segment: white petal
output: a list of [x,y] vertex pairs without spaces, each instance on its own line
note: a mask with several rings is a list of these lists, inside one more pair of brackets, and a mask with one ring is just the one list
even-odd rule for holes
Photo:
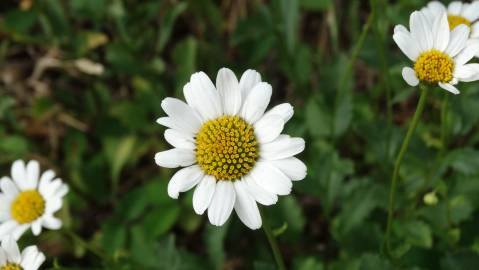
[[197,131],[193,132],[189,131],[191,130],[189,127],[187,128],[186,129],[177,122],[170,117],[159,117],[156,122],[159,124],[171,129],[173,129],[193,137]]
[[62,221],[59,219],[53,216],[48,216],[44,218],[43,217],[42,224],[43,226],[48,229],[53,230],[57,230],[61,228],[62,226]]
[[403,25],[396,25],[394,28],[393,34],[394,33],[402,32],[410,34],[409,30]]
[[271,96],[272,92],[272,88],[269,84],[261,82],[256,85],[251,91],[247,97],[243,105],[241,113],[241,117],[245,120],[250,123],[254,123],[262,117],[269,103]]
[[40,235],[40,234],[42,230],[42,220],[40,219],[38,219],[32,223],[32,233],[36,236]]
[[0,266],[6,264],[7,260],[7,258],[5,253],[1,247],[0,250]]
[[454,60],[456,65],[459,66],[466,64],[469,61],[479,52],[479,41],[474,41],[476,42],[469,42],[469,44],[458,54]]
[[266,116],[266,115],[254,124],[254,128],[255,134],[259,143],[266,143],[270,142],[274,140],[279,136],[283,129],[285,124],[283,118],[278,115],[273,114]]
[[213,176],[209,175],[205,175],[201,181],[197,186],[194,192],[193,197],[193,206],[194,210],[197,214],[202,215],[206,210],[210,204],[215,191],[216,184],[216,180]]
[[288,103],[282,103],[272,108],[271,110],[267,111],[263,117],[265,117],[271,115],[278,115],[282,117],[284,122],[287,123],[292,117],[294,113],[294,110],[292,106]]
[[28,178],[28,182],[31,189],[37,188],[38,182],[39,181],[40,167],[38,162],[34,160],[32,160],[27,164],[26,169]]
[[439,82],[439,86],[444,89],[454,94],[456,94],[456,95],[460,93],[458,89],[452,85],[448,83],[443,83]]
[[451,57],[455,57],[466,45],[469,35],[469,28],[465,25],[459,25],[451,31],[450,36],[450,41],[448,46],[445,52],[447,54]]
[[277,195],[266,190],[257,184],[255,179],[250,176],[251,175],[245,175],[247,176],[243,176],[243,180],[250,195],[259,203],[267,206],[276,204],[278,200],[278,196]]
[[[458,76],[462,77],[464,78],[460,78],[461,81],[466,82],[471,82],[479,80],[479,64],[475,63],[471,64],[469,64],[456,68],[456,70],[460,70]],[[467,71],[465,70],[462,69],[467,69]],[[469,74],[469,78],[468,76]]]
[[155,161],[158,166],[169,168],[185,167],[194,164],[196,161],[195,152],[190,149],[183,149],[176,148],[160,152],[155,155]]
[[416,11],[411,14],[410,19],[410,27],[411,33],[413,40],[416,40],[419,44],[419,48],[423,51],[427,51],[433,48],[433,44],[432,27],[422,12]]
[[174,98],[167,97],[161,102],[161,106],[165,112],[177,125],[181,127],[181,130],[186,130],[187,132],[195,134],[201,126],[201,121],[198,115],[192,108],[182,101],[178,99]]
[[272,193],[279,195],[286,195],[290,194],[292,187],[292,183],[290,179],[283,173],[277,168],[268,162],[258,161],[253,169],[250,174],[257,184],[266,190]]
[[466,7],[468,8],[463,8],[462,12],[462,16],[472,22],[476,21],[479,17],[479,2],[477,1],[471,3]]
[[0,239],[2,239],[11,234],[15,229],[18,225],[18,223],[12,220],[8,221],[7,221],[1,224],[0,225]]
[[2,177],[0,180],[0,187],[2,191],[7,197],[12,198],[16,197],[16,196],[19,192],[18,188],[16,186],[12,180],[8,177]]
[[209,77],[203,72],[197,72],[191,76],[189,86],[185,86],[184,91],[185,98],[190,105],[199,112],[204,120],[208,120],[216,118],[223,114],[223,110],[219,94]]
[[442,14],[437,16],[434,21],[433,27],[434,47],[436,49],[442,52],[446,49],[449,43],[450,33],[450,32],[447,15],[446,13],[442,13]]
[[428,3],[427,7],[437,14],[441,14],[442,13],[447,12],[447,10],[445,6],[441,2],[437,1],[432,1]]
[[261,145],[260,152],[260,156],[265,159],[270,160],[275,160],[287,158],[291,157],[303,151],[305,147],[305,141],[301,138],[292,138],[286,135],[280,135],[275,141],[265,144]]
[[292,180],[295,181],[302,180],[306,177],[307,173],[307,168],[305,164],[300,160],[298,158],[292,157],[291,158],[283,159],[279,160],[271,161],[270,162],[279,169]]
[[234,186],[236,194],[236,201],[234,207],[237,214],[240,219],[245,225],[251,229],[255,230],[260,228],[262,224],[261,216],[256,202],[248,193],[244,183],[240,180],[234,182]]
[[21,254],[22,259],[21,262],[21,266],[26,270],[30,270],[32,267],[38,254],[39,254],[38,249],[36,246],[30,246],[23,249],[23,250]]
[[196,164],[195,166],[189,166],[191,167],[184,168],[175,173],[169,182],[168,187],[168,194],[171,198],[176,199],[178,198],[180,192],[184,192],[189,190],[199,183],[200,180],[202,179],[204,175],[202,171]]
[[236,197],[234,187],[231,181],[217,181],[216,187],[211,203],[208,209],[208,216],[210,223],[216,226],[222,226],[227,220],[231,214],[235,203]]
[[394,34],[393,35],[393,39],[396,43],[400,49],[410,60],[414,61],[419,57],[420,53],[420,48],[419,48],[417,43],[412,37],[410,33],[402,30],[396,30]]
[[13,230],[11,234],[14,239],[18,240],[30,227],[30,225],[28,224],[24,224],[20,225],[16,225],[18,226]]
[[241,93],[242,93],[242,100],[244,101],[249,94],[252,89],[259,83],[261,82],[261,76],[257,71],[253,70],[249,70],[245,71],[242,75],[240,79],[239,85]]
[[473,24],[471,28],[471,32],[470,37],[473,38],[479,38],[479,22],[477,22]]
[[462,7],[462,2],[458,1],[454,1],[450,3],[448,7],[448,12],[449,14],[458,15],[461,13]]
[[24,190],[31,189],[31,185],[28,182],[28,177],[24,161],[22,160],[18,160],[13,163],[11,170],[11,175],[14,181],[20,190]]
[[19,248],[15,240],[11,237],[7,237],[2,240],[2,241],[1,245],[5,252],[7,256],[7,261],[19,264],[21,261],[21,256]]
[[195,142],[194,138],[190,135],[177,130],[171,129],[167,129],[164,134],[165,140],[171,145],[176,148],[188,149],[193,150],[195,149]]
[[417,77],[415,72],[412,68],[408,67],[404,67],[402,70],[402,75],[407,84],[414,87],[415,85],[416,87],[419,83],[419,79]]
[[[44,254],[43,253],[39,253],[36,258],[31,269],[32,270],[38,270],[41,265],[45,260],[46,259]],[[26,268],[25,270],[27,270]]]
[[462,81],[468,81],[468,79],[475,77],[477,74],[477,70],[476,68],[478,64],[466,64],[468,65],[464,65],[455,67],[454,73],[454,77]]
[[52,215],[62,207],[63,201],[61,198],[49,198],[51,199],[47,200],[47,203],[45,211],[45,215]]
[[241,107],[242,103],[242,99],[241,92],[239,87],[239,83],[235,75],[231,70],[226,68],[221,68],[218,73],[216,80],[216,87],[219,93],[223,108],[224,114],[229,115],[236,115],[239,111]]
[[40,178],[40,182],[38,188],[40,192],[40,193],[45,194],[47,190],[48,190],[51,183],[55,176],[55,174],[52,170],[48,170],[44,172]]

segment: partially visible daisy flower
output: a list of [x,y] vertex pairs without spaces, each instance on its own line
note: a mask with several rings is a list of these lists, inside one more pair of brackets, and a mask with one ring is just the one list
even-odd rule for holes
[[54,213],[58,211],[62,206],[63,202],[63,197],[68,193],[68,186],[59,179],[55,177],[55,173],[51,170],[46,171],[40,175],[40,167],[38,161],[31,161],[26,164],[21,160],[17,160],[12,164],[11,171],[11,177],[4,177],[0,179],[0,239],[10,234],[15,239],[19,239],[24,232],[31,228],[34,235],[39,235],[43,227],[54,230],[61,228],[62,222],[58,218],[54,217]]
[[213,225],[220,226],[226,222],[234,209],[242,222],[251,229],[261,228],[262,222],[257,203],[264,205],[272,205],[276,203],[279,195],[288,195],[292,188],[292,181],[302,180],[306,175],[306,165],[294,156],[305,149],[304,139],[281,134],[285,124],[293,115],[293,107],[287,103],[280,104],[265,113],[272,94],[272,86],[262,81],[260,74],[253,70],[247,70],[239,81],[231,70],[224,68],[217,73],[216,87],[204,72],[192,74],[190,82],[185,85],[183,90],[187,103],[175,98],[165,98],[161,105],[168,116],[158,119],[158,123],[168,128],[164,134],[166,141],[172,145],[173,149],[157,153],[154,159],[159,166],[170,168],[185,167],[177,172],[170,181],[168,187],[169,196],[176,199],[180,192],[184,192],[196,186],[193,196],[193,206],[196,213],[201,215],[208,209],[208,218]]
[[442,88],[454,94],[459,94],[459,90],[454,86],[461,81],[467,82],[477,80],[477,76],[478,64],[467,64],[479,50],[479,40],[469,39],[470,28],[463,24],[456,27],[452,30],[449,29],[448,17],[446,13],[436,16],[432,23],[428,20],[426,15],[421,11],[414,11],[410,17],[410,31],[405,27],[401,25],[397,25],[394,30],[393,39],[402,51],[414,64],[413,68],[407,67],[403,68],[402,73],[404,79],[410,86],[416,86],[421,82],[434,85],[438,85]]
[[21,253],[17,244],[15,240],[11,237],[7,237],[2,240],[0,250],[0,270],[37,270],[45,260],[45,255],[41,252],[40,252],[36,246],[30,246],[24,249]]
[[422,10],[430,22],[430,23],[434,23],[434,18],[443,14],[443,13],[447,13],[447,17],[450,29],[452,30],[458,26],[463,24],[470,28],[470,38],[479,38],[479,0],[472,3],[464,3],[460,1],[454,1],[450,3],[447,7],[439,1],[431,1]]

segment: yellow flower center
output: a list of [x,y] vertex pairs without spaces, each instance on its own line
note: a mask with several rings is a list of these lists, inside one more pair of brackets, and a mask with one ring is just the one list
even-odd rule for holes
[[12,263],[7,263],[7,264],[1,267],[0,270],[23,270],[23,269],[20,265]]
[[456,27],[462,24],[464,24],[468,26],[469,27],[471,27],[471,22],[467,19],[461,16],[455,15],[448,15],[448,20],[450,28],[450,30],[452,30]]
[[430,83],[447,82],[451,81],[453,77],[454,63],[453,59],[446,54],[437,50],[433,49],[423,53],[419,56],[414,65],[414,69],[417,77],[422,81]]
[[196,158],[199,165],[205,173],[213,176],[218,180],[236,180],[247,174],[253,167],[259,155],[258,144],[255,136],[253,127],[238,116],[221,116],[221,117],[205,122],[201,128],[196,138]]
[[17,197],[13,202],[11,206],[11,214],[13,218],[20,224],[24,224],[33,222],[38,218],[43,215],[45,208],[45,201],[41,194],[36,190],[28,190],[19,193]]

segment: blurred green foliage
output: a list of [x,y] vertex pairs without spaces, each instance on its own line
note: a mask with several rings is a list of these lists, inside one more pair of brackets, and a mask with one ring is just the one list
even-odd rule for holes
[[[412,0],[391,1],[375,0],[377,10],[366,35],[360,36],[372,11],[367,1],[299,0],[246,1],[178,0],[36,0],[6,1],[0,3],[0,167],[2,176],[8,174],[10,163],[16,159],[38,159],[44,168],[53,167],[72,188],[60,217],[67,223],[61,232],[47,232],[38,239],[31,237],[24,242],[39,244],[49,258],[45,268],[70,269],[276,269],[263,232],[249,230],[233,215],[228,224],[220,228],[209,225],[205,218],[194,214],[191,204],[192,192],[184,194],[178,201],[167,197],[166,187],[173,170],[160,169],[153,162],[154,153],[168,148],[155,119],[163,114],[159,104],[165,96],[182,97],[182,88],[192,73],[202,70],[214,78],[218,69],[224,66],[230,67],[239,75],[247,68],[257,69],[274,88],[273,105],[287,101],[294,105],[296,114],[287,127],[287,133],[306,138],[307,148],[301,157],[308,166],[308,178],[294,185],[294,194],[280,199],[279,204],[264,210],[278,232],[281,249],[290,270],[478,269],[479,261],[479,132],[479,89],[477,84],[461,85],[462,94],[454,97],[441,90],[434,90],[402,167],[393,234],[395,260],[388,261],[381,252],[383,242],[392,162],[417,101],[417,92],[402,81],[400,70],[407,60],[391,41],[391,27],[397,23],[407,24],[409,13],[423,6],[426,1]],[[365,44],[357,46],[362,37]]]

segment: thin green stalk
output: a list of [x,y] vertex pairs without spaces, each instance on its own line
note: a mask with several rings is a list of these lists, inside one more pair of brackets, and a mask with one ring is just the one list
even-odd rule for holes
[[[385,16],[382,15],[385,11],[386,6],[383,6],[381,0],[370,0],[371,9],[374,14],[373,31],[377,46],[377,55],[379,60],[380,66],[380,77],[379,81],[381,90],[385,91],[386,97],[386,111],[387,121],[388,127],[386,144],[385,151],[385,157],[389,157],[391,141],[392,133],[392,123],[393,119],[392,114],[392,99],[391,88],[389,82],[389,68],[387,60],[385,48],[386,48],[384,33],[379,26],[387,22],[379,20]],[[377,11],[382,10],[382,13]]]
[[275,236],[274,236],[271,228],[267,219],[260,209],[260,211],[262,218],[263,225],[262,226],[267,238],[276,263],[279,270],[286,270],[286,267],[278,245]]
[[403,142],[398,155],[396,159],[392,176],[390,192],[389,197],[388,216],[387,223],[385,240],[386,248],[388,255],[391,256],[392,254],[390,239],[391,232],[393,220],[393,216],[395,205],[397,188],[397,184],[399,176],[400,167],[404,157],[409,145],[410,141],[419,121],[425,105],[427,97],[428,91],[428,87],[422,87],[421,85],[420,90],[421,92],[418,104],[411,123],[409,127],[405,138]]
[[441,138],[440,136],[441,142],[441,148],[439,153],[439,157],[442,157],[446,150],[448,145],[448,117],[448,113],[449,97],[448,93],[445,93],[443,101],[441,107]]
[[372,23],[374,18],[374,14],[375,13],[371,12],[368,17],[366,22],[363,27],[362,31],[359,38],[351,52],[351,54],[345,70],[339,80],[338,89],[335,100],[335,105],[333,110],[332,133],[330,133],[334,136],[336,132],[335,121],[334,122],[335,116],[335,111],[338,106],[338,101],[341,94],[342,94],[346,84],[348,76],[350,76],[351,73],[359,53],[363,46],[365,40],[371,28]]

